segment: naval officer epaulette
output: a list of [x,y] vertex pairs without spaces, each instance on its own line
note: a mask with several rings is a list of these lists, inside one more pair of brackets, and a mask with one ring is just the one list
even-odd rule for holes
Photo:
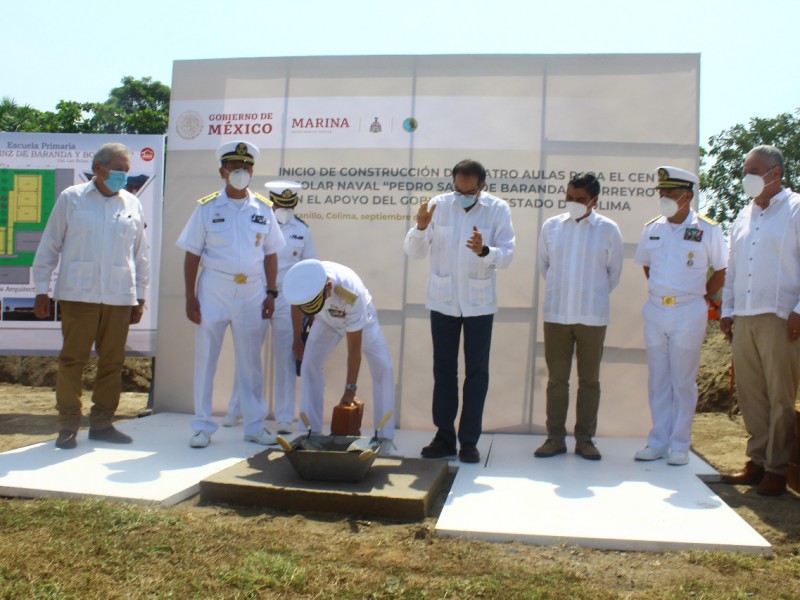
[[255,192],[254,193],[255,198],[264,204],[269,207],[273,207],[273,202],[264,196],[259,193]]
[[334,289],[334,293],[341,298],[347,303],[351,305],[355,304],[355,303],[358,298],[357,294],[341,286],[336,286]]
[[199,199],[197,201],[198,204],[203,205],[213,200],[219,196],[221,192],[217,191],[213,193]]
[[659,215],[650,220],[645,223],[644,226],[647,226],[651,224],[660,218],[661,218],[662,215]]
[[698,213],[698,217],[711,225],[718,225],[718,222],[705,215],[699,214]]

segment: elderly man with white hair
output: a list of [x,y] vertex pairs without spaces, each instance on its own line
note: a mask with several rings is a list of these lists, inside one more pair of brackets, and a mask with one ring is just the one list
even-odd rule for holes
[[35,256],[32,270],[36,296],[34,310],[36,317],[46,318],[51,315],[49,288],[51,275],[61,260],[53,297],[59,302],[63,339],[56,385],[56,405],[59,415],[59,432],[55,445],[62,449],[75,449],[81,416],[82,374],[94,344],[97,352],[98,361],[89,420],[89,439],[113,443],[132,443],[131,437],[115,429],[111,423],[119,403],[121,388],[121,375],[129,326],[141,321],[150,274],[150,268],[142,204],[138,198],[125,189],[130,163],[130,152],[123,144],[111,143],[102,146],[94,156],[92,166],[94,176],[90,182],[69,187],[58,198],[45,228]]
[[786,477],[794,436],[795,403],[800,375],[800,230],[800,195],[783,186],[784,162],[782,153],[774,146],[761,145],[754,148],[746,155],[744,163],[743,192],[754,200],[740,211],[731,232],[728,274],[723,293],[720,328],[731,342],[739,405],[749,437],[746,452],[749,460],[740,472],[722,476],[722,482],[757,486],[756,492],[763,495],[780,495],[786,491]]

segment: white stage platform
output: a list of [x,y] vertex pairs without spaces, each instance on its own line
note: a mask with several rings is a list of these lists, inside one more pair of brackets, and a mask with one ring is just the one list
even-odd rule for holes
[[[705,486],[697,476],[715,477],[716,472],[694,455],[686,467],[670,467],[663,460],[645,463],[633,461],[633,452],[644,444],[640,439],[600,438],[596,441],[604,457],[599,463],[583,459],[571,453],[547,459],[534,459],[532,452],[544,439],[539,436],[483,434],[480,444],[482,462],[472,465],[451,461],[459,469],[435,529],[441,534],[498,541],[516,540],[536,544],[566,543],[596,548],[652,551],[698,549],[717,549],[770,555],[771,545]],[[51,441],[0,454],[0,495],[23,497],[97,497],[170,505],[196,494],[201,480],[263,450],[262,446],[242,441],[242,427],[220,428],[207,449],[189,448],[191,415],[162,413],[116,425],[135,439],[134,444],[125,446],[89,441],[84,430],[79,434],[77,450],[57,450]],[[420,448],[432,440],[431,432],[397,430],[395,443],[406,456],[418,458]]]
[[602,461],[588,461],[572,453],[572,441],[568,440],[569,453],[545,459],[532,457],[532,451],[544,441],[544,437],[494,434],[486,468],[459,471],[436,526],[441,535],[462,536],[500,542],[513,540],[542,545],[561,543],[602,549],[659,551],[696,549],[733,551],[771,555],[771,545],[704,484],[701,478],[718,479],[718,473],[693,453],[687,466],[669,466],[664,460],[641,462],[633,460],[634,452],[645,444],[642,439],[600,438],[596,442],[603,455]]

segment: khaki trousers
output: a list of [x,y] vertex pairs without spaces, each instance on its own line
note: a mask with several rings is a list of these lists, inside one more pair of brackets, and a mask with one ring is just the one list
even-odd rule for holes
[[600,393],[599,373],[606,330],[606,326],[591,326],[579,324],[561,324],[544,322],[545,356],[548,372],[548,383],[546,393],[547,403],[546,407],[547,417],[546,424],[549,438],[557,442],[563,442],[566,436],[566,421],[569,403],[569,382],[574,348],[576,350],[578,383],[574,436],[577,442],[590,441],[596,432]]
[[800,374],[800,342],[789,342],[786,321],[771,313],[752,316],[736,316],[732,346],[738,402],[749,437],[746,453],[753,462],[771,472],[785,476],[791,454],[794,434],[795,402]]
[[129,329],[132,307],[68,301],[59,301],[62,323],[63,346],[58,359],[59,364],[56,385],[56,408],[59,414],[59,429],[78,431],[81,415],[82,375],[94,343],[98,357],[96,378],[93,386],[92,401],[93,405],[89,415],[90,429],[104,429],[111,426],[111,421],[118,407],[121,389],[121,372],[125,355],[125,344]]

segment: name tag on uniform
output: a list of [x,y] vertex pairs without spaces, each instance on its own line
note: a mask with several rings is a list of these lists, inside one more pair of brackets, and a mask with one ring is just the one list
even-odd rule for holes
[[226,220],[223,218],[214,218],[212,221],[212,223],[218,223],[223,222]]
[[703,232],[701,229],[693,228],[686,228],[684,234],[684,240],[696,242],[701,242],[703,236]]
[[649,239],[652,240],[659,240],[660,238],[660,236],[650,236]]
[[251,220],[252,222],[264,225],[266,224],[266,217],[262,215],[257,215],[257,214],[251,216]]

